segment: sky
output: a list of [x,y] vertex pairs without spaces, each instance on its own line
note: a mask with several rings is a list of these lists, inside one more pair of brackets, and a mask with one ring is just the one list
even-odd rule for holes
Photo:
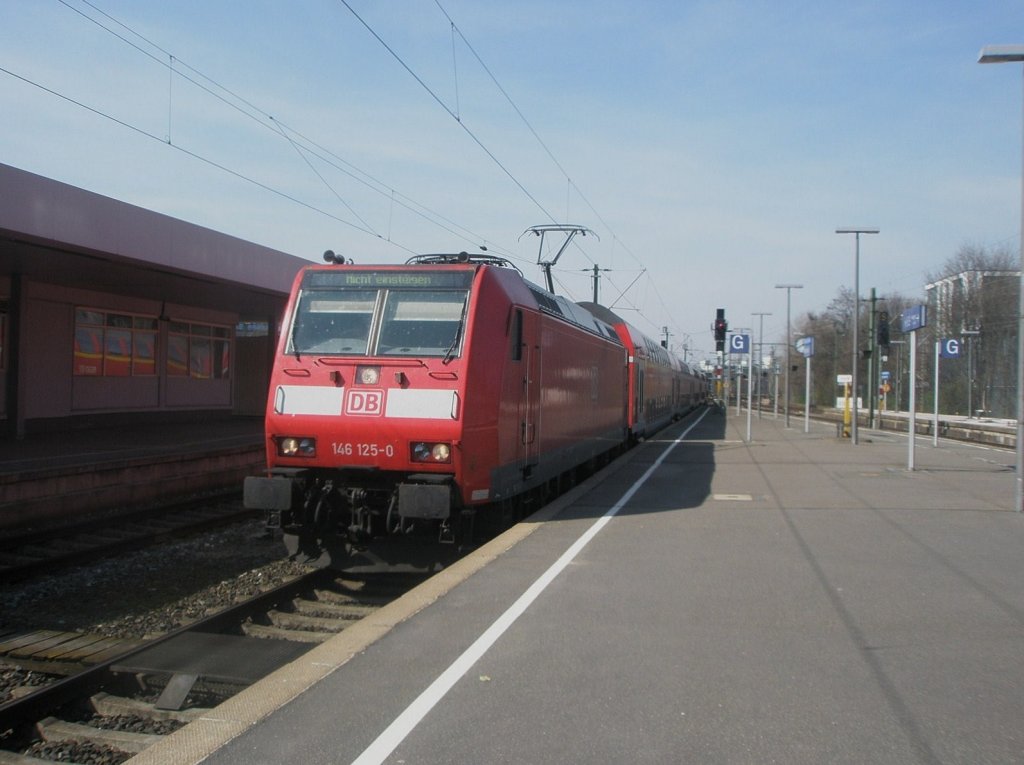
[[791,320],[823,309],[855,279],[855,239],[836,228],[878,228],[860,239],[860,291],[924,298],[924,284],[964,245],[1019,251],[1021,223],[1022,72],[1020,64],[978,65],[984,45],[1024,43],[1024,5],[1019,0],[775,1],[561,0],[245,0],[0,0],[0,162],[314,261],[328,248],[359,263],[399,263],[416,253],[483,251],[511,259],[532,282],[544,284],[538,258],[551,259],[562,241],[525,232],[536,224],[567,223],[585,227],[554,265],[555,290],[575,300],[591,300],[593,268],[600,270],[600,301],[656,339],[667,326],[672,347],[692,360],[712,356],[714,311],[723,307],[731,329],[749,328],[768,343],[786,339],[786,283],[804,285],[791,291]]

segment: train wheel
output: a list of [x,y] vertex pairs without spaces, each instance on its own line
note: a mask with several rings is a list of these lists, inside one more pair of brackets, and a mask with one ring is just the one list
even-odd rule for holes
[[504,499],[499,504],[499,510],[500,528],[497,530],[500,532],[513,526],[521,518],[521,503],[514,499]]
[[289,559],[301,564],[309,565],[316,568],[325,568],[332,565],[337,565],[348,557],[348,549],[344,541],[330,535],[320,538],[316,533],[305,530],[299,533],[283,533],[283,540]]

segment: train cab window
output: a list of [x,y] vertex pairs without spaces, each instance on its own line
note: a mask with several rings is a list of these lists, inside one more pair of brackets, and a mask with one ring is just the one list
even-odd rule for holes
[[286,349],[289,354],[415,356],[436,356],[448,358],[458,355],[462,339],[462,329],[469,292],[464,289],[391,288],[366,289],[311,282],[311,286],[300,292]]
[[461,341],[461,329],[468,293],[462,291],[392,290],[387,293],[377,344],[377,355],[457,356]]
[[301,293],[295,317],[289,347],[289,353],[367,355],[373,315],[377,300],[377,290],[319,291]]

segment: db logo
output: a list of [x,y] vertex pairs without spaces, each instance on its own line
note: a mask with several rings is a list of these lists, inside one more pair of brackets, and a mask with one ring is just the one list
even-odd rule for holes
[[384,404],[384,390],[349,390],[345,399],[344,413],[349,415],[368,416],[379,416],[383,414]]

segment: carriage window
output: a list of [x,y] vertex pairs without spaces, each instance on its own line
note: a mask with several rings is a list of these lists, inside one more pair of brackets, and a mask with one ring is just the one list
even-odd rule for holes
[[219,326],[175,321],[171,323],[168,329],[168,347],[166,369],[168,375],[180,377],[188,376],[194,379],[226,379],[230,377],[231,350],[230,328]]
[[150,376],[156,374],[155,361],[157,330],[157,319],[153,317],[100,311],[78,308],[75,313],[74,355],[73,370],[74,376]]
[[432,356],[457,355],[461,341],[461,327],[468,293],[462,291],[390,291],[387,296],[377,344],[377,354],[382,355],[421,355]]
[[377,299],[377,290],[318,291],[301,293],[289,345],[289,353],[343,354],[348,355],[367,355],[373,313]]

